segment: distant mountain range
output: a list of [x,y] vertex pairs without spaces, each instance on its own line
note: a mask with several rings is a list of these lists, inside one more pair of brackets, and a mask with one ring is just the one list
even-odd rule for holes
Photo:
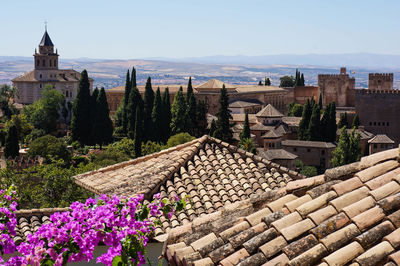
[[154,59],[181,62],[191,62],[211,64],[239,64],[262,65],[291,65],[326,66],[336,67],[341,66],[380,69],[400,69],[400,55],[370,54],[372,53],[351,53],[343,54],[306,54],[302,55],[292,54],[268,55],[252,56],[239,55],[233,56],[228,56],[220,55],[200,57],[191,57],[179,59],[169,58],[147,58],[150,59]]
[[[375,72],[394,72],[395,81],[394,88],[400,88],[400,55],[354,54],[341,54],[339,55],[282,55],[260,56],[220,56],[198,57],[177,59],[171,58],[123,59],[98,59],[84,58],[70,59],[60,58],[60,68],[73,69],[80,71],[87,68],[90,76],[95,80],[94,86],[109,88],[124,85],[126,70],[134,65],[137,70],[137,78],[138,84],[144,84],[149,75],[152,79],[153,85],[162,84],[186,84],[189,76],[193,77],[194,84],[198,84],[213,78],[219,79],[225,82],[235,84],[257,84],[259,80],[269,77],[274,85],[279,86],[279,78],[285,75],[294,75],[297,68],[305,75],[306,84],[317,85],[318,74],[330,74],[339,73],[339,67],[346,66],[350,74],[356,78],[356,84],[357,88],[368,87],[368,73]],[[11,79],[33,69],[33,57],[7,56],[0,56],[0,83],[10,83]]]

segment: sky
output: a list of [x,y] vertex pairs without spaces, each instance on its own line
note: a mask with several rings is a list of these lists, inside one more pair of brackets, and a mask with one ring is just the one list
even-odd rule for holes
[[370,53],[400,55],[400,0],[363,0],[244,0],[140,0],[71,0],[65,1],[43,0],[2,0],[0,4],[2,20],[0,24],[0,56],[31,56],[40,41],[44,31],[44,21],[48,22],[48,32],[61,57],[72,58],[132,59],[161,57],[168,58],[179,58],[221,55],[244,55],[253,56],[262,55],[295,54]]

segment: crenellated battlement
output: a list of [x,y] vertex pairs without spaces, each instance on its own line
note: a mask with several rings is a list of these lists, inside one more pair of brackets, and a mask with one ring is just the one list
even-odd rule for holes
[[355,89],[355,94],[358,95],[368,95],[366,94],[375,95],[389,95],[400,96],[400,90],[394,90],[396,89],[388,90],[379,90],[361,89]]
[[347,77],[350,75],[346,74],[318,74],[318,78],[336,78]]
[[369,73],[369,77],[372,78],[389,78],[393,79],[393,73]]

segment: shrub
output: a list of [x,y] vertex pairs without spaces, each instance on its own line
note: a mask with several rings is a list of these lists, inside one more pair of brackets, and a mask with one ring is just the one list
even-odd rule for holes
[[48,162],[52,160],[52,159],[57,160],[61,159],[68,163],[70,161],[71,155],[63,139],[59,139],[51,135],[46,135],[33,140],[29,147],[28,155],[33,157],[37,156],[41,156]]
[[188,142],[196,138],[194,137],[189,134],[185,132],[184,133],[180,133],[172,136],[168,139],[167,144],[167,148],[173,147],[178,145],[181,144]]

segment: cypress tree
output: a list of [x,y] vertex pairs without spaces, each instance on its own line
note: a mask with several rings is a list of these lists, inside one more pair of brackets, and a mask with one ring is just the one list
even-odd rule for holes
[[301,73],[300,82],[300,86],[305,86],[305,82],[304,75],[305,74]]
[[327,136],[328,136],[328,141],[330,142],[334,142],[336,139],[337,126],[336,121],[336,107],[335,102],[332,102],[331,104],[329,116],[329,125],[327,133],[328,132],[329,132]]
[[130,78],[129,69],[127,70],[125,88],[123,102],[123,111],[122,126],[122,130],[125,135],[127,132],[128,118],[127,120],[129,110],[128,110],[127,106],[128,106],[130,92],[131,90],[131,83]]
[[295,79],[295,83],[294,86],[300,86],[300,78],[298,69],[296,69]]
[[329,103],[326,107],[323,115],[321,121],[320,125],[321,131],[321,140],[325,142],[330,142],[330,133],[328,132],[329,128],[329,123],[331,108],[331,103]]
[[231,129],[231,125],[229,119],[233,118],[230,114],[231,110],[229,110],[229,102],[228,104],[229,98],[224,84],[223,86],[220,93],[219,104],[219,108],[217,114],[216,114],[218,119],[216,123],[216,128],[213,136],[223,141],[225,141],[229,143],[231,142],[233,137],[233,133]]
[[271,82],[269,78],[265,78],[265,84],[263,85],[267,86],[271,86]]
[[258,86],[262,86],[263,85],[261,79],[258,84]]
[[170,122],[171,134],[174,135],[183,132],[187,132],[187,127],[186,122],[187,124],[187,107],[186,102],[184,96],[183,97],[182,87],[180,87],[179,91],[175,95],[171,110],[171,124]]
[[316,103],[313,95],[310,102],[311,108],[313,108]]
[[4,154],[6,158],[12,157],[13,158],[17,157],[19,154],[19,150],[18,133],[17,129],[15,125],[12,125],[9,129],[7,135],[6,134],[5,145]]
[[142,109],[140,105],[138,105],[136,109],[135,122],[134,144],[135,156],[136,158],[141,156],[142,155],[141,150],[142,141],[143,131],[143,124]]
[[197,125],[197,105],[195,97],[193,93],[190,96],[189,103],[187,109],[187,124],[189,131],[189,132],[193,137],[196,133]]
[[153,135],[153,131],[152,116],[151,118],[153,108],[154,100],[154,92],[152,88],[151,82],[151,78],[149,77],[148,77],[145,88],[144,99],[143,122],[144,120],[143,127],[143,141],[152,140]]
[[91,121],[91,132],[90,145],[95,145],[97,144],[96,139],[97,136],[96,135],[97,133],[95,127],[94,129],[96,119],[99,115],[99,113],[97,111],[97,98],[99,94],[99,89],[96,87],[91,96],[90,102],[91,100],[90,109],[91,115],[90,113]]
[[243,140],[250,138],[251,136],[249,123],[248,114],[246,111],[245,116],[245,118],[242,131],[241,130],[240,137],[240,141],[245,141]]
[[361,154],[360,135],[355,133],[354,127],[349,136],[345,125],[341,129],[341,133],[339,139],[338,145],[332,154],[333,156],[331,162],[333,167],[339,166],[352,163],[361,159]]
[[131,88],[133,88],[137,87],[136,78],[136,70],[133,66],[132,68],[131,77]]
[[207,117],[206,113],[207,113],[205,102],[200,100],[198,104],[197,105],[197,119],[196,136],[199,137],[200,137],[206,133],[207,123]]
[[322,95],[321,93],[319,96],[318,106],[319,105],[320,110],[323,110]]
[[346,163],[350,163],[355,162],[360,160],[362,154],[360,140],[360,135],[359,133],[355,133],[355,129],[357,128],[353,128],[349,136],[349,142],[350,140],[349,149],[349,153],[350,155],[349,162]]
[[71,129],[72,139],[79,142],[82,145],[88,144],[90,142],[91,134],[91,123],[92,119],[90,116],[90,85],[88,75],[86,70],[82,70],[81,77],[79,83],[77,95],[74,101],[72,110],[73,110],[71,125]]
[[167,87],[164,92],[162,103],[163,101],[162,108],[163,110],[162,115],[163,117],[162,122],[163,126],[162,135],[162,141],[165,142],[169,139],[170,135],[171,113],[171,108],[169,92],[169,88]]
[[162,111],[163,113],[162,106],[162,101],[161,96],[160,89],[158,86],[156,93],[153,106],[152,114],[153,132],[154,132],[153,136],[153,140],[157,142],[163,141],[162,136],[162,128],[163,130],[162,121]]
[[210,126],[209,134],[210,136],[214,136],[214,135],[216,128],[216,123],[214,119],[213,119]]
[[112,138],[113,131],[113,127],[112,122],[110,118],[108,105],[106,96],[104,88],[102,87],[98,95],[96,102],[96,111],[97,115],[95,117],[93,129],[95,139],[95,143],[100,145],[100,148],[102,148],[102,145],[111,142]]
[[305,104],[303,109],[302,118],[299,124],[298,133],[298,139],[301,140],[307,140],[309,139],[308,132],[308,128],[312,112],[312,108],[309,99],[307,99],[306,104]]
[[139,91],[135,86],[131,91],[129,98],[128,105],[127,109],[129,110],[127,119],[128,121],[127,130],[127,134],[129,138],[133,139],[134,137],[135,128],[136,122],[135,124],[137,106],[138,107],[143,108],[143,101]]
[[352,128],[356,127],[355,128],[357,129],[359,127],[360,123],[359,117],[358,114],[355,114],[352,124]]
[[186,100],[188,107],[190,104],[190,98],[192,94],[193,96],[193,90],[191,78],[190,76],[189,79],[187,89]]
[[345,113],[347,112],[343,113],[340,115],[340,119],[338,123],[338,127],[341,128],[345,126],[346,128],[348,127],[347,120],[347,113]]
[[309,140],[314,141],[319,141],[321,140],[320,129],[320,110],[318,106],[319,105],[314,105],[308,128],[308,133],[307,133]]

